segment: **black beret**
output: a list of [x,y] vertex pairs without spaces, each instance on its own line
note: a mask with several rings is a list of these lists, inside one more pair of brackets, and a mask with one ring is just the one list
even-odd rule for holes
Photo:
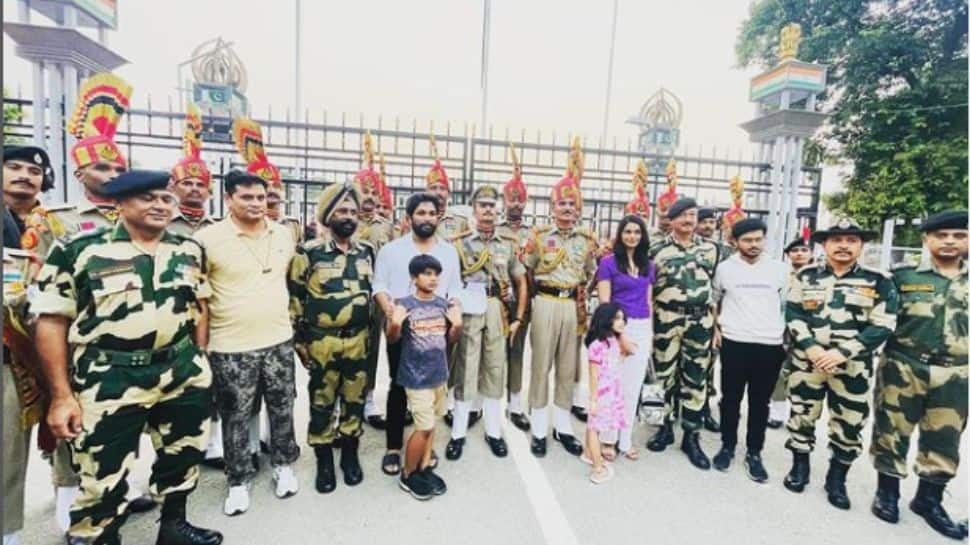
[[164,189],[169,185],[170,173],[166,171],[142,170],[131,170],[123,173],[103,184],[100,194],[107,197],[116,199],[148,192],[153,190]]
[[862,229],[856,221],[850,218],[842,217],[836,223],[825,230],[819,230],[812,234],[811,239],[813,242],[822,243],[830,236],[839,235],[857,235],[864,241],[873,240],[878,234],[874,231]]
[[927,232],[944,229],[959,229],[966,230],[968,227],[968,210],[947,210],[933,215],[929,217],[921,224],[920,229],[923,232]]
[[701,221],[707,219],[716,217],[716,210],[713,208],[706,207],[698,209],[697,221]]
[[787,253],[798,247],[803,247],[811,249],[810,243],[804,239],[799,237],[794,239],[788,243],[784,250],[785,253]]
[[43,172],[43,176],[41,190],[46,191],[52,188],[54,184],[54,174],[49,157],[45,150],[41,147],[28,145],[6,144],[3,147],[3,160],[21,160],[37,166],[41,168]]
[[674,219],[687,210],[698,206],[695,200],[691,198],[681,198],[672,204],[669,209],[667,215],[667,219]]
[[759,230],[766,234],[767,230],[767,226],[763,221],[757,218],[745,218],[735,223],[732,228],[731,234],[734,239],[737,239],[747,233],[753,231]]

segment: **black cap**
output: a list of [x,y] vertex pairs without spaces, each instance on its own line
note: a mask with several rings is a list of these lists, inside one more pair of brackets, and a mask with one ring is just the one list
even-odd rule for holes
[[927,218],[920,226],[920,231],[927,232],[944,229],[959,229],[966,230],[968,227],[968,210],[948,210],[933,215]]
[[116,199],[129,196],[148,192],[152,190],[164,189],[169,185],[170,173],[166,171],[142,170],[130,170],[119,175],[103,185],[100,191],[102,196]]
[[685,211],[698,206],[695,200],[691,198],[681,198],[672,204],[669,209],[667,214],[667,218],[673,220]]
[[759,230],[766,234],[767,230],[767,226],[763,221],[757,218],[745,218],[735,223],[732,228],[731,233],[732,236],[735,240],[747,233]]
[[876,238],[876,231],[864,230],[855,220],[846,217],[842,217],[826,230],[817,231],[811,235],[812,242],[820,243],[824,242],[829,236],[840,235],[857,235],[864,241],[868,241]]
[[810,242],[804,239],[799,237],[794,239],[788,243],[784,250],[785,253],[787,253],[798,247],[803,247],[811,249]]
[[29,145],[5,144],[3,147],[3,160],[21,160],[37,166],[41,168],[43,172],[41,191],[46,191],[54,187],[54,173],[47,152],[41,147]]
[[698,209],[697,221],[701,221],[707,219],[716,217],[716,210],[713,208],[706,207]]

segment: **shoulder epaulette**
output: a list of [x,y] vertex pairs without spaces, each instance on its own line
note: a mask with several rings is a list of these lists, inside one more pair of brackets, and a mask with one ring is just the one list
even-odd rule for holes
[[497,231],[496,232],[497,236],[504,239],[514,242],[518,242],[518,237],[515,235],[511,233],[502,231],[503,232]]
[[108,232],[112,228],[108,226],[102,226],[91,229],[93,230],[80,231],[64,238],[64,243],[67,244],[73,243],[77,241],[101,236]]
[[917,267],[916,265],[905,263],[900,263],[892,266],[892,272],[901,271],[911,269],[915,270]]
[[469,228],[464,230],[456,233],[448,237],[447,236],[448,241],[453,242],[470,235],[475,232]]
[[[309,251],[320,247],[326,244],[329,240],[322,238],[312,238],[314,239],[307,240],[299,244],[297,248],[301,248],[305,251]],[[358,243],[363,241],[357,240]]]
[[362,239],[357,239],[356,242],[361,246],[370,249],[373,254],[375,251],[374,245],[370,241]]
[[537,225],[532,227],[532,230],[537,233],[542,233],[550,231],[554,228],[552,227],[554,226],[545,224],[543,225]]
[[75,203],[62,203],[49,206],[43,206],[45,212],[56,212],[65,211],[78,208]]

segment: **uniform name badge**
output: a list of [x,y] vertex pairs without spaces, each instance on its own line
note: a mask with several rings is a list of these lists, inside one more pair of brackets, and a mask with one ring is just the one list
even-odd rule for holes
[[481,315],[485,313],[487,308],[486,284],[481,282],[468,282],[463,290],[461,290],[459,297],[462,307],[462,313],[472,315]]

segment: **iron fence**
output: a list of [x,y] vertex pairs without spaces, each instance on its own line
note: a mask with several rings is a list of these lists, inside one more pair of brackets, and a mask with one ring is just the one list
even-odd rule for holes
[[[335,121],[324,111],[315,123],[307,113],[302,121],[274,119],[271,109],[264,118],[254,117],[262,125],[268,156],[282,171],[288,213],[305,221],[313,216],[318,192],[329,183],[351,177],[360,167],[363,134],[369,129],[377,148],[385,154],[388,183],[392,189],[398,211],[410,194],[423,190],[425,174],[433,163],[429,142],[430,134],[436,136],[437,148],[451,182],[453,205],[466,204],[473,188],[482,183],[502,184],[510,177],[512,169],[507,147],[511,141],[517,150],[530,197],[525,216],[531,221],[546,222],[550,216],[549,195],[552,185],[564,174],[570,138],[536,132],[533,138],[522,132],[518,137],[478,135],[470,125],[419,128],[418,123],[385,122],[380,116],[371,124],[362,116],[350,121],[344,113]],[[601,234],[609,232],[624,214],[623,207],[632,195],[632,174],[639,159],[644,159],[650,167],[648,190],[651,203],[667,187],[663,167],[670,157],[644,154],[628,145],[625,150],[584,145],[585,166],[582,184],[584,196],[583,219]],[[696,198],[700,204],[725,209],[730,205],[728,179],[739,174],[745,182],[744,209],[752,216],[767,215],[771,165],[756,158],[729,157],[713,148],[707,154],[700,146],[696,151],[682,150],[672,156],[677,163],[680,194]],[[145,108],[131,110],[124,118],[116,138],[133,166],[144,168],[167,168],[179,159],[184,113],[175,111],[170,101],[163,110],[154,106],[149,98]],[[206,133],[203,154],[217,181],[232,168],[243,166],[227,134]],[[798,201],[799,216],[812,228],[819,199],[820,169],[804,166]],[[22,115],[5,126],[6,136],[31,140],[33,133],[33,107],[30,100],[5,97],[3,106],[19,108]],[[57,185],[51,199],[56,202],[70,200],[75,189],[63,181],[73,178],[68,164],[57,165]],[[221,183],[216,183],[211,207],[214,214],[222,215]],[[206,126],[228,126],[230,119],[206,119]],[[70,149],[71,136],[65,136],[64,149]],[[50,129],[45,130],[45,143],[50,144]]]

